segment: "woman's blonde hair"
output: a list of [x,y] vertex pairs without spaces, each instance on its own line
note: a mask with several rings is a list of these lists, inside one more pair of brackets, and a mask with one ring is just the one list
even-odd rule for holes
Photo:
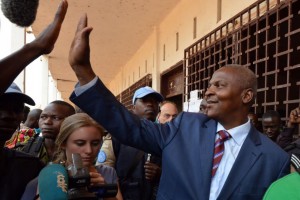
[[59,134],[58,135],[55,142],[56,148],[56,153],[55,151],[53,162],[55,163],[59,163],[64,164],[66,160],[67,160],[65,151],[62,147],[67,141],[69,137],[73,132],[82,127],[94,127],[98,129],[101,134],[101,139],[104,134],[104,129],[99,124],[86,114],[84,113],[78,113],[65,118],[65,119],[61,125]]

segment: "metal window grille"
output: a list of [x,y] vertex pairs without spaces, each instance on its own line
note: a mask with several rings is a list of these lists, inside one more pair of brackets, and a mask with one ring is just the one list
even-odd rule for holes
[[185,49],[184,61],[184,101],[188,100],[190,91],[197,89],[202,90],[206,90],[209,81],[214,71],[227,64],[240,64],[249,68],[257,74],[258,84],[258,92],[256,100],[253,106],[254,112],[261,114],[268,110],[277,110],[281,115],[283,120],[287,120],[291,110],[299,106],[300,102],[300,19],[300,0],[259,0],[205,36],[189,47]]
[[146,86],[150,86],[151,88],[152,82],[152,76],[153,75],[149,74],[147,75],[135,83],[125,90],[120,94],[116,96],[117,98],[127,109],[132,110],[133,105],[132,104],[132,100],[134,93],[138,88]]

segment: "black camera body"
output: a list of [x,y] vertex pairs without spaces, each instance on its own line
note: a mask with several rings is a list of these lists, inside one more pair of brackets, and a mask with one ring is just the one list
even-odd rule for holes
[[71,200],[79,200],[77,199],[86,200],[96,200],[100,198],[113,197],[115,197],[118,191],[118,189],[117,184],[107,184],[100,186],[94,187],[90,187],[90,178],[89,171],[87,168],[83,167],[80,155],[78,154],[72,154],[73,163],[69,166],[68,166],[67,170],[69,175],[69,180],[68,199]]

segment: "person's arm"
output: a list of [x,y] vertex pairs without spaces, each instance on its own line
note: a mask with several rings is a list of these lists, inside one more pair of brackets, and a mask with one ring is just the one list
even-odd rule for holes
[[300,107],[293,109],[290,113],[289,119],[287,125],[287,127],[283,129],[283,130],[280,134],[277,140],[277,144],[282,148],[284,148],[288,145],[293,142],[293,134],[295,129],[298,124],[300,124]]
[[4,92],[23,69],[30,63],[40,56],[44,54],[49,54],[53,49],[55,43],[57,39],[68,8],[68,4],[67,0],[62,0],[58,8],[54,19],[52,23],[46,27],[42,33],[38,35],[38,37],[32,42],[25,45],[19,50],[4,58],[0,62],[1,78],[0,91],[0,95]]
[[122,143],[153,154],[157,156],[161,156],[163,150],[170,142],[179,131],[179,129],[183,114],[180,115],[169,123],[162,125],[143,119],[132,113],[121,104],[112,93],[95,74],[90,63],[90,57],[89,36],[93,28],[87,26],[87,17],[85,14],[79,21],[74,39],[70,48],[69,57],[69,62],[78,80],[81,87],[88,85],[96,78],[96,82],[89,87],[83,92],[79,94],[73,92],[70,97],[71,101],[100,124],[117,139]]

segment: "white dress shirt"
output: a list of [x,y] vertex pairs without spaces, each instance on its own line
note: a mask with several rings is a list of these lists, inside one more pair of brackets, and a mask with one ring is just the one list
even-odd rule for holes
[[[246,123],[232,129],[228,130],[227,130],[219,123],[218,122],[217,128],[217,132],[221,130],[225,130],[230,134],[232,138],[224,142],[224,153],[222,158],[215,175],[212,179],[210,191],[210,195],[209,200],[216,200],[219,195],[230,172],[233,165],[246,138],[249,132],[251,127],[250,121],[249,119]],[[216,134],[216,141],[219,137],[219,134]]]

